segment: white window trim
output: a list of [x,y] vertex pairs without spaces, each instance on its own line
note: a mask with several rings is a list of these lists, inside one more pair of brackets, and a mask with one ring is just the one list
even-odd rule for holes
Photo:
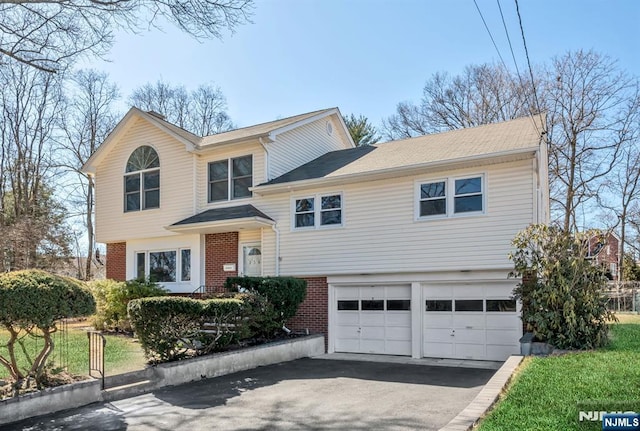
[[[162,200],[162,195],[161,197],[162,189],[161,184],[157,189],[159,193],[159,203],[158,207],[146,208],[144,204],[145,203],[144,194],[145,191],[144,186],[144,174],[152,172],[157,171],[159,176],[159,182],[161,182],[160,173],[161,170],[159,166],[158,168],[150,168],[142,170],[130,172],[123,175],[123,199],[124,197],[123,205],[124,209],[123,211],[125,214],[130,213],[136,213],[142,211],[146,211],[157,210],[161,208],[160,204]],[[140,189],[137,191],[140,196],[140,208],[136,210],[127,210],[126,206],[127,202],[126,181],[126,177],[137,175],[139,179]]]
[[[232,160],[247,157],[251,157],[251,166],[252,170],[251,179],[252,177],[251,187],[253,187],[255,178],[254,171],[255,164],[254,163],[255,157],[253,153],[243,155],[208,161],[206,165],[206,183],[207,191],[206,189],[207,203],[208,205],[247,200],[253,198],[253,192],[250,191],[251,195],[246,197],[236,198],[232,198],[232,183],[233,179],[232,174]],[[209,164],[220,162],[227,160],[227,199],[215,200],[211,200],[210,191],[210,185],[211,183],[209,175]]]
[[[144,273],[145,280],[149,275],[149,269],[150,261],[149,254],[159,252],[176,252],[176,281],[172,282],[158,282],[158,284],[165,285],[190,284],[194,280],[193,267],[193,260],[194,256],[192,247],[178,247],[180,248],[153,249],[135,250],[133,253],[133,264],[134,278],[139,278],[139,274],[137,274],[137,258],[138,254],[145,253],[145,265]],[[182,258],[181,254],[182,250],[191,250],[190,259],[191,257],[191,269],[190,280],[182,280]]]
[[[486,173],[476,173],[474,174],[469,174],[435,178],[431,179],[422,179],[414,181],[414,221],[438,220],[456,218],[460,218],[480,216],[487,214],[487,188]],[[454,212],[455,206],[455,184],[456,180],[472,178],[480,177],[481,182],[482,204],[482,211],[477,211],[457,213]],[[421,216],[420,211],[421,185],[429,183],[441,182],[445,181],[446,214],[442,214],[429,216]]]
[[[345,211],[344,196],[343,192],[330,192],[326,193],[317,193],[295,196],[291,200],[291,231],[302,231],[319,230],[341,228],[345,226]],[[334,196],[339,194],[341,205],[340,209],[341,213],[341,224],[322,225],[320,224],[321,216],[321,197]],[[295,226],[296,218],[296,201],[302,199],[314,199],[314,226],[297,227]]]

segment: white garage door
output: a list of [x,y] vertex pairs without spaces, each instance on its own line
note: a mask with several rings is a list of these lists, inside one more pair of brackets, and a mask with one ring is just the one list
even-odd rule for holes
[[341,352],[382,354],[399,355],[411,355],[411,297],[410,286],[369,286],[365,287],[336,287],[335,320],[335,352]]
[[519,339],[522,334],[522,326],[516,302],[510,298],[513,285],[485,285],[480,284],[463,286],[447,285],[423,285],[424,310],[423,327],[423,351],[425,357],[497,360],[505,360],[510,354],[520,354]]

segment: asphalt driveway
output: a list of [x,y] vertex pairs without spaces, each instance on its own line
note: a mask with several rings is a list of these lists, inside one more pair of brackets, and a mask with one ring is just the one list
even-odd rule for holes
[[110,403],[95,404],[81,408],[28,420],[1,427],[2,430],[186,430],[190,431],[205,430],[436,430],[447,423],[469,404],[495,372],[494,370],[319,359],[302,359],[164,389],[148,394]]

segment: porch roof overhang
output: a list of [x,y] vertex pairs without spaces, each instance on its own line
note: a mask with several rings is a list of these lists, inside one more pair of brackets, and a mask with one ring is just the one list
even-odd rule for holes
[[164,228],[170,231],[178,233],[197,233],[202,234],[232,232],[242,230],[258,229],[275,225],[275,221],[257,209],[252,205],[242,205],[240,206],[210,209],[167,226]]

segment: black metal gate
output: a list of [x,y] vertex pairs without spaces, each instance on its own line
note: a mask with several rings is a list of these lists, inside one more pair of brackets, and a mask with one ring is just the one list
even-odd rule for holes
[[103,390],[105,386],[104,382],[105,380],[104,363],[104,355],[106,343],[105,337],[99,332],[94,331],[90,331],[87,333],[89,340],[89,376],[96,377],[93,373],[97,373],[101,379],[101,387]]

